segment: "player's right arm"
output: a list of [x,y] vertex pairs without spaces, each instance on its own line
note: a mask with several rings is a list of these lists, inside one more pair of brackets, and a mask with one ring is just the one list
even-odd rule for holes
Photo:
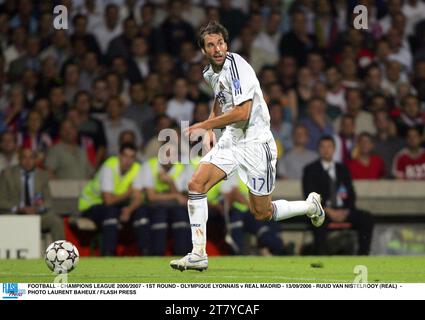
[[211,112],[209,118],[210,119],[214,118],[218,116],[220,112],[219,104],[217,99],[214,100],[213,109],[212,107]]

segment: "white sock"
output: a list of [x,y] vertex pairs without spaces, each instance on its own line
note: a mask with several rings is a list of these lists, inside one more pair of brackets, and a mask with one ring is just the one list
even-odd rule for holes
[[193,248],[192,252],[202,256],[206,255],[206,249],[207,233],[206,226],[208,218],[208,205],[207,198],[206,194],[202,194],[191,192],[189,192],[188,209],[192,235],[192,240]]
[[278,221],[291,218],[296,216],[305,215],[309,213],[314,213],[315,209],[315,205],[306,201],[296,201],[279,200],[275,201],[271,201],[274,209],[272,220]]

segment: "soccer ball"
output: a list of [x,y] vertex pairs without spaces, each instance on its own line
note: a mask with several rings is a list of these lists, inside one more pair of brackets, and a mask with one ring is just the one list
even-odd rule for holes
[[67,241],[63,240],[59,240],[54,242],[50,244],[46,250],[45,257],[45,261],[49,269],[53,271],[58,274],[68,273],[75,269],[79,261],[79,253],[77,248],[71,243]]

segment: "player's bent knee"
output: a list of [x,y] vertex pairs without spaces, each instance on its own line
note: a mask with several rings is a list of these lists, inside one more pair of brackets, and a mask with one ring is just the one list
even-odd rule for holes
[[271,217],[271,212],[268,210],[257,210],[253,209],[252,212],[256,220],[261,221],[269,221]]
[[205,185],[194,179],[191,179],[188,185],[188,190],[191,192],[202,193],[206,193],[207,191],[207,189]]

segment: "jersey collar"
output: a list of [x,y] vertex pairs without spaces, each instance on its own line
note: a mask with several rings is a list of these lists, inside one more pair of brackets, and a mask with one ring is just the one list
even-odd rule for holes
[[[230,69],[231,63],[230,56],[230,52],[227,52],[226,57],[224,64],[222,68],[218,74],[219,74],[223,71],[226,71],[229,67]],[[210,66],[211,71],[214,73],[215,73],[213,69],[212,70],[212,66]]]
[[231,53],[227,52],[226,57],[226,59],[222,69],[225,70],[227,70],[230,66],[231,65],[230,54]]

